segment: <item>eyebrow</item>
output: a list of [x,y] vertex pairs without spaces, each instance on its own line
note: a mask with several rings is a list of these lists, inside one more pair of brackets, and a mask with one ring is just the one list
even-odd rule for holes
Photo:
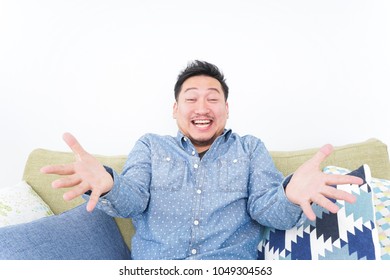
[[[198,90],[198,88],[194,87],[192,87],[187,89],[183,92],[187,92],[191,90]],[[210,90],[215,91],[219,93],[221,92],[216,88],[209,88],[206,90]]]

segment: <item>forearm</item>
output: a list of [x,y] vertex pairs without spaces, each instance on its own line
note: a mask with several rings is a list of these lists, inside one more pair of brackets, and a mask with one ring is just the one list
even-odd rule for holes
[[285,195],[284,188],[280,186],[262,194],[255,194],[251,195],[248,201],[248,210],[253,219],[254,219],[262,225],[279,229],[288,229],[294,226],[299,223],[302,216],[302,211],[300,207],[290,202]]

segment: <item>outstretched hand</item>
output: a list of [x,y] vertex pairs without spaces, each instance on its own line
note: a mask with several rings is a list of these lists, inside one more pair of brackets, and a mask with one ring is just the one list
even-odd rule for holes
[[75,187],[64,194],[63,198],[66,200],[71,200],[91,190],[90,198],[87,204],[87,210],[92,211],[95,207],[101,194],[108,192],[113,186],[113,180],[110,174],[105,169],[103,165],[93,156],[84,150],[74,136],[69,133],[64,133],[63,139],[73,152],[76,159],[75,163],[56,165],[51,165],[40,168],[42,173],[49,174],[66,175],[52,182],[52,188],[66,188]]
[[320,165],[332,152],[334,148],[330,145],[325,145],[310,159],[297,169],[286,188],[286,197],[292,202],[300,206],[308,219],[315,220],[316,216],[311,207],[311,203],[315,203],[333,213],[338,211],[339,207],[328,198],[347,201],[352,204],[356,200],[355,196],[347,192],[332,187],[332,185],[347,184],[362,184],[363,180],[357,177],[348,175],[333,175],[323,173],[320,169]]

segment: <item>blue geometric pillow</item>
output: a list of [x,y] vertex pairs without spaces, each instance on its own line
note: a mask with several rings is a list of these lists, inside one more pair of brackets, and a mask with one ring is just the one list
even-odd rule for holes
[[364,182],[361,186],[349,184],[334,186],[338,188],[354,194],[357,198],[356,202],[352,204],[334,200],[340,208],[336,214],[331,213],[325,209],[315,204],[311,205],[317,217],[315,221],[306,220],[302,225],[293,228],[289,230],[279,230],[268,228],[264,232],[262,241],[259,245],[259,259],[298,260],[339,260],[343,259],[352,260],[365,260],[380,259],[380,250],[374,212],[372,191],[367,183],[371,177],[369,168],[366,164],[349,174],[362,178]]
[[[382,179],[371,177],[371,179],[368,183],[372,190],[373,195],[373,199],[375,210],[375,217],[381,251],[381,260],[390,260],[390,180]],[[350,172],[350,170],[345,168],[334,166],[326,166],[323,171],[329,174],[346,174]]]

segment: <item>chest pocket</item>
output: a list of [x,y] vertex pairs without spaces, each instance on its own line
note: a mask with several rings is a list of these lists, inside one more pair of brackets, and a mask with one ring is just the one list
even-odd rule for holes
[[157,156],[152,159],[152,171],[151,190],[173,191],[177,191],[181,189],[183,185],[185,176],[185,161],[174,159],[168,156]]
[[247,192],[247,189],[249,177],[249,172],[250,164],[249,159],[245,157],[239,158],[223,158],[219,160],[219,177],[218,181],[220,190],[226,192]]

